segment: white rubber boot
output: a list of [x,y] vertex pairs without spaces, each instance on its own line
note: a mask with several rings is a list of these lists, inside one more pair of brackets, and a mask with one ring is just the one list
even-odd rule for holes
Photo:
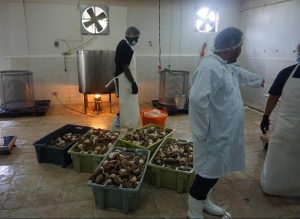
[[207,198],[208,199],[204,200],[203,208],[209,213],[213,215],[220,216],[224,215],[226,212],[227,211],[223,208],[215,204],[213,200],[212,199],[211,194],[212,190],[210,190],[207,196]]
[[190,219],[203,219],[203,213],[202,215],[203,207],[203,202],[205,201],[200,201],[194,198],[189,194],[188,199],[188,208],[187,217]]

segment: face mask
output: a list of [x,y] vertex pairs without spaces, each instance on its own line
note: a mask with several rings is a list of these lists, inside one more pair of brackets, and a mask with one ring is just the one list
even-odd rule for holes
[[300,63],[300,55],[298,55],[296,61]]
[[131,46],[133,46],[137,44],[138,43],[134,40],[133,39],[130,43]]

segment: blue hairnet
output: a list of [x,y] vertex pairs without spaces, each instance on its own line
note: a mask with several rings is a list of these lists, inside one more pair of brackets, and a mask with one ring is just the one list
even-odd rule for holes
[[233,50],[242,45],[243,41],[243,35],[242,31],[237,28],[233,27],[229,27],[225,29],[218,33],[214,41],[214,45],[213,52],[220,52],[229,51]]
[[130,38],[139,37],[140,33],[140,32],[136,27],[130,26],[132,27],[128,27],[125,33],[125,36]]

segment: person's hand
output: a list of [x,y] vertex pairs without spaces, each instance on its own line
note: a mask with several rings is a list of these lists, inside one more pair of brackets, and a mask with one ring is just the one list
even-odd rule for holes
[[261,130],[263,134],[267,134],[266,133],[269,129],[270,122],[269,117],[268,115],[263,115],[263,118],[260,125]]
[[135,81],[134,83],[133,81],[132,86],[132,94],[137,94],[138,92],[138,87]]

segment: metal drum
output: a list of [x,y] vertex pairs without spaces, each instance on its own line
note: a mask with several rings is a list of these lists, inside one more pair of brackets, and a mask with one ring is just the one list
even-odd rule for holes
[[164,69],[164,70],[159,72],[160,76],[159,87],[159,103],[163,105],[175,107],[179,109],[183,109],[185,107],[187,100],[188,96],[189,84],[189,72],[187,71],[172,70],[168,69]]
[[78,66],[79,88],[79,93],[90,94],[107,94],[113,92],[110,90],[105,88],[105,86],[114,76],[115,68],[115,64],[114,60],[115,56],[115,51],[86,50],[79,50],[77,53]]
[[0,107],[4,109],[12,110],[28,108],[35,106],[34,96],[33,83],[33,73],[25,70],[10,70],[6,71],[1,71],[0,92]]

